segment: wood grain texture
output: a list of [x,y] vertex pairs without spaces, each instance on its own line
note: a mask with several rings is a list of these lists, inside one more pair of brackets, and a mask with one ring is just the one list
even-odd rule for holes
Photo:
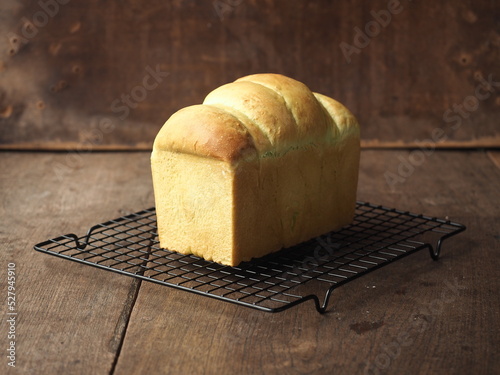
[[487,153],[489,154],[488,155],[495,165],[500,169],[500,152],[498,151],[491,151]]
[[[17,359],[16,368],[8,368],[6,356],[2,356],[0,373],[5,374],[107,374],[112,370],[117,353],[120,347],[138,286],[134,280],[38,253],[32,249],[35,244],[60,235],[73,232],[83,235],[91,225],[141,208],[152,204],[149,187],[151,182],[147,174],[139,174],[148,167],[147,157],[138,159],[132,154],[128,155],[130,164],[125,168],[131,172],[135,170],[138,180],[128,174],[129,186],[124,179],[125,155],[107,159],[106,154],[90,155],[76,168],[59,180],[53,169],[57,162],[65,158],[63,154],[0,153],[0,168],[1,172],[0,193],[2,197],[0,208],[0,263],[2,279],[0,287],[2,293],[0,309],[2,320],[6,319],[7,295],[5,282],[8,262],[15,262],[17,273]],[[3,345],[7,343],[7,324],[1,323],[0,329]]]
[[[414,145],[426,140],[437,146],[448,142],[456,147],[498,147],[500,143],[497,121],[500,110],[499,63],[500,27],[497,21],[500,9],[495,1],[448,0],[436,3],[402,1],[388,21],[388,0],[339,2],[325,0],[299,1],[216,0],[204,2],[188,0],[142,2],[135,0],[124,2],[91,0],[84,3],[71,1],[64,5],[48,0],[52,7],[44,8],[36,1],[4,0],[0,7],[0,81],[0,149],[148,149],[161,125],[173,112],[185,106],[199,103],[210,90],[244,75],[262,72],[283,73],[304,82],[313,90],[337,98],[355,113],[363,127],[362,136],[366,146],[374,147]],[[347,59],[341,48],[343,42],[356,49]],[[479,87],[489,76],[492,82],[487,90]],[[363,40],[358,29],[373,36]]]
[[432,262],[426,252],[416,254],[357,280],[335,291],[329,313],[319,316],[311,303],[272,315],[146,283],[141,287],[117,364],[117,373],[255,374],[356,373],[424,374],[429,373],[490,373],[498,367],[498,309],[491,308],[500,302],[496,272],[500,262],[497,257],[499,205],[493,203],[498,196],[496,187],[500,181],[500,172],[483,153],[437,152],[391,191],[383,174],[399,165],[401,157],[410,157],[410,153],[401,151],[363,151],[362,156],[359,193],[360,199],[464,222],[469,226],[467,232],[445,244],[440,262]]
[[[392,186],[387,184],[386,173],[396,171],[405,160],[416,161],[414,151],[362,151],[359,192],[359,199],[451,219],[468,225],[467,231],[445,243],[440,261],[434,263],[426,252],[415,254],[352,282],[334,292],[328,313],[320,316],[310,302],[277,314],[265,313],[145,282],[139,286],[131,279],[34,252],[32,248],[35,243],[68,232],[84,233],[91,225],[153,205],[148,152],[75,154],[67,153],[0,153],[2,203],[0,207],[2,222],[0,263],[4,270],[7,262],[15,261],[19,270],[19,314],[18,367],[9,373],[76,374],[235,374],[304,374],[361,373],[410,374],[446,373],[463,374],[491,374],[500,367],[499,282],[496,276],[500,261],[498,257],[499,223],[498,185],[500,181],[500,169],[489,158],[497,153],[445,151],[433,153],[402,181]],[[5,337],[5,325],[0,325],[0,336]],[[65,165],[74,158],[75,165]],[[5,315],[3,302],[0,314]]]

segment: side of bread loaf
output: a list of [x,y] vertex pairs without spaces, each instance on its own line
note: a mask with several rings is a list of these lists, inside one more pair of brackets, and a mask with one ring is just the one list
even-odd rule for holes
[[359,163],[359,126],[353,115],[342,105],[333,99],[312,92],[300,82],[277,74],[258,74],[245,77],[216,89],[207,96],[203,104],[184,108],[172,115],[156,136],[151,157],[160,246],[186,254],[195,254],[206,259],[233,266],[245,261],[294,245],[352,222],[355,205]]

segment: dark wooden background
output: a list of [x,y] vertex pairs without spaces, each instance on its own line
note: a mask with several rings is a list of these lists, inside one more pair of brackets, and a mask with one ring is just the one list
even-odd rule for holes
[[[48,8],[44,9],[38,1],[1,0],[0,8],[0,149],[149,149],[159,128],[172,113],[182,107],[201,102],[205,95],[214,88],[244,75],[261,72],[278,72],[295,78],[307,84],[312,90],[332,96],[347,105],[360,120],[364,147],[396,147],[415,146],[419,141],[432,140],[433,134],[442,134],[438,147],[499,147],[500,84],[491,87],[488,98],[475,101],[476,89],[483,77],[500,83],[500,3],[496,1],[448,0],[444,1],[400,0],[397,14],[392,14],[390,22],[371,38],[367,46],[350,55],[348,62],[340,46],[343,42],[354,46],[355,28],[364,29],[374,18],[373,12],[388,10],[389,0],[362,1],[298,0],[214,0],[88,1],[47,0]],[[163,71],[156,88],[151,90],[141,88],[149,69]],[[442,118],[446,111],[463,104],[469,107],[447,121]],[[124,107],[120,97],[132,94],[139,99]]]
[[[4,295],[0,316],[7,320],[7,264],[15,262],[18,273],[16,296],[19,310],[17,368],[7,367],[7,321],[0,325],[0,335],[4,357],[0,362],[1,374],[281,374],[496,374],[500,366],[499,222],[500,148],[500,0],[400,0],[399,13],[347,62],[339,44],[352,44],[357,28],[374,25],[372,12],[386,11],[390,0],[361,1],[297,0],[0,0],[0,150],[0,291]],[[149,162],[152,141],[165,120],[178,108],[200,102],[209,91],[238,77],[257,72],[280,72],[304,82],[313,90],[334,97],[348,106],[361,121],[363,146],[357,199],[467,224],[467,230],[444,244],[441,259],[434,263],[424,251],[362,277],[334,291],[329,312],[321,316],[308,303],[278,314],[268,314],[99,270],[32,251],[35,244],[67,233],[85,234],[91,225],[153,206],[154,198]],[[407,331],[413,343],[387,355],[387,348]],[[427,147],[460,147],[427,154],[411,149],[427,138]],[[442,295],[448,282],[461,286],[452,302]],[[480,87],[481,78],[494,80],[489,93]],[[149,78],[151,69],[160,71],[159,82]],[[121,103],[122,95],[131,97],[130,107]],[[105,149],[125,152],[86,152]],[[444,140],[436,145],[432,137]]]

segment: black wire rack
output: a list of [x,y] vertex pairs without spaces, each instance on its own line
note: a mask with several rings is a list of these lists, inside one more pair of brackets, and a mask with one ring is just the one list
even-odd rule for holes
[[338,231],[331,232],[296,246],[232,267],[210,262],[193,255],[183,255],[160,248],[157,236],[155,207],[92,226],[85,236],[78,237],[74,234],[67,234],[35,245],[35,250],[88,265],[229,302],[269,312],[279,312],[312,299],[319,313],[325,312],[332,292],[346,283],[419,250],[428,249],[433,260],[437,260],[444,240],[465,230],[464,225],[445,220],[362,202],[357,202],[354,222]]

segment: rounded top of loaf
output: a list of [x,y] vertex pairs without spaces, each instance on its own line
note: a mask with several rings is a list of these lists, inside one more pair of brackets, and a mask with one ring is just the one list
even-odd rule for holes
[[173,114],[162,127],[155,140],[153,150],[166,150],[186,153],[233,162],[251,157],[273,155],[278,156],[293,148],[314,144],[337,142],[353,132],[359,133],[359,126],[354,116],[340,103],[326,96],[311,92],[305,84],[279,74],[256,74],[240,78],[234,82],[223,85],[209,93],[202,104],[186,107]]

